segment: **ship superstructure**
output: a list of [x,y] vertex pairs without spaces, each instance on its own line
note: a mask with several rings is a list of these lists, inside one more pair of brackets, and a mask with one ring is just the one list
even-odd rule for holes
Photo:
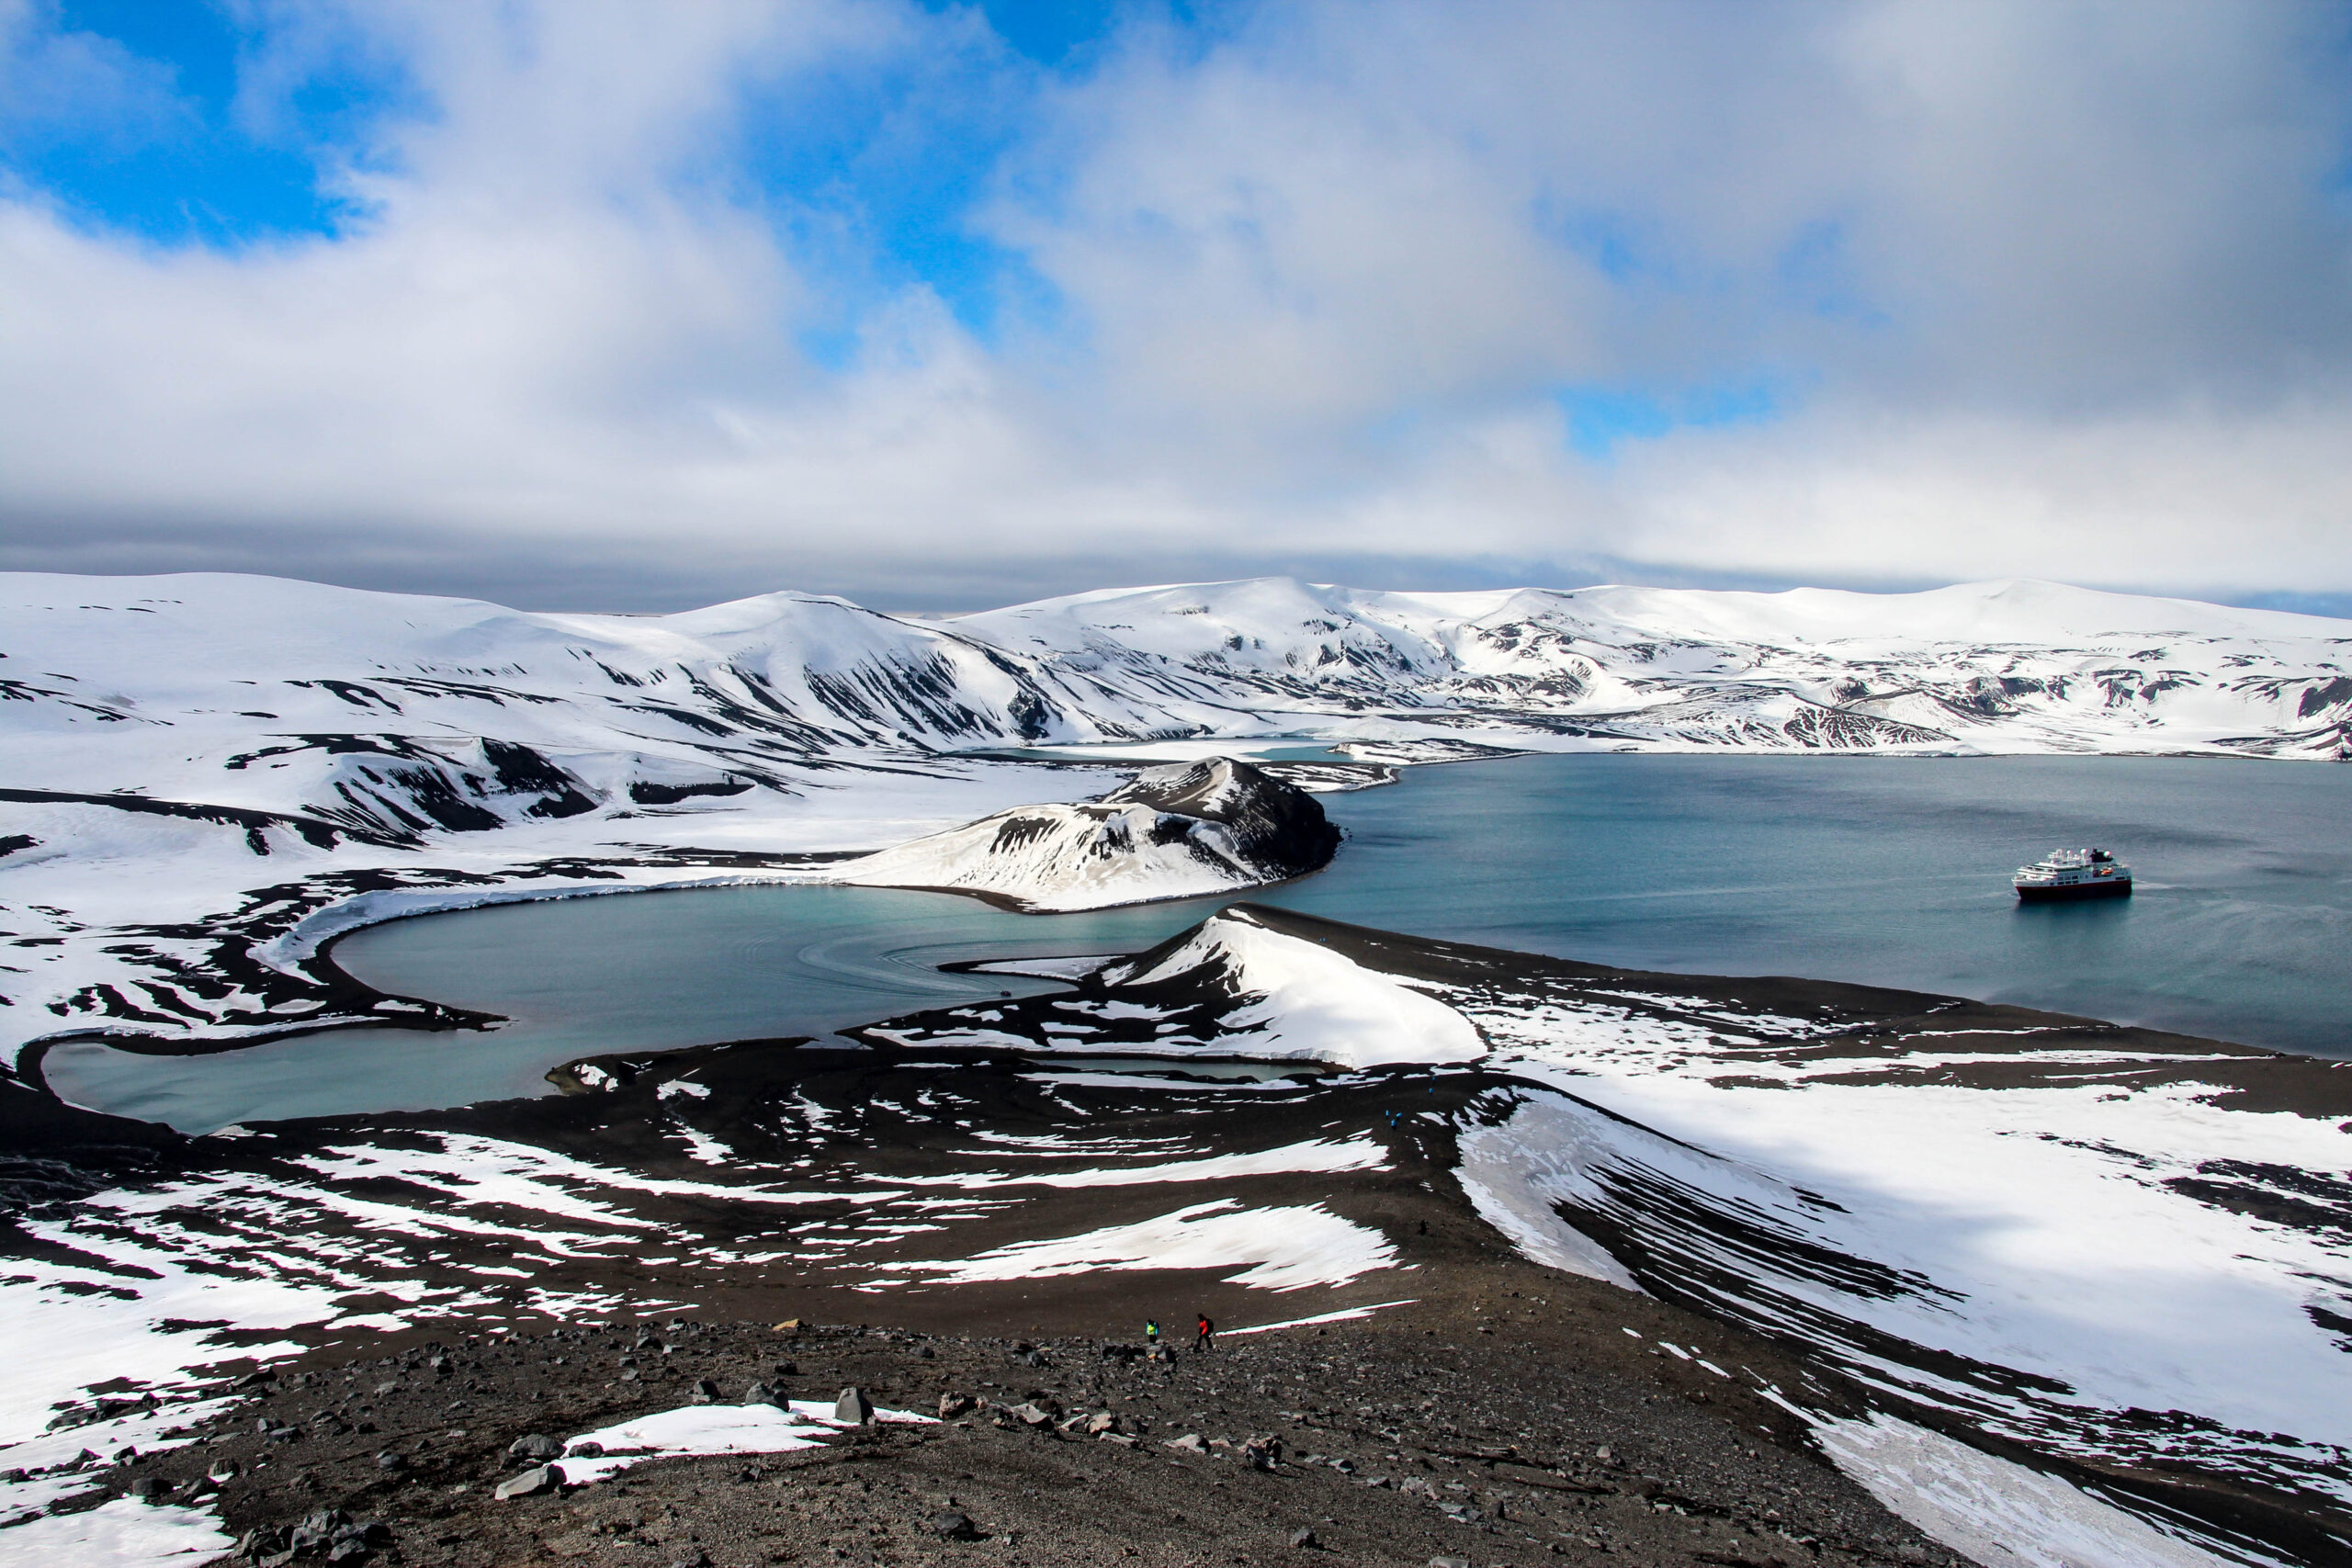
[[2021,902],[2129,896],[2132,891],[2132,870],[2107,850],[2097,848],[2056,849],[2036,863],[2018,868],[2013,878],[2013,887]]

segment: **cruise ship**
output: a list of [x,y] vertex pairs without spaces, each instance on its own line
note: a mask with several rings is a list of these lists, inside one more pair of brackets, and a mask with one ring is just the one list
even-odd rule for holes
[[2132,891],[2132,870],[2102,848],[2056,850],[2036,863],[2019,868],[2012,880],[2016,894],[2021,901],[2042,901],[2129,896]]

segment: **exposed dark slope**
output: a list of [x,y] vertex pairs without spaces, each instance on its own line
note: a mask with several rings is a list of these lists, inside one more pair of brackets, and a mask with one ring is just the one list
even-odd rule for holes
[[1313,796],[1247,761],[1215,757],[1186,765],[1147,769],[1132,781],[1102,796],[1103,805],[1142,804],[1169,814],[1225,824],[1246,860],[1268,872],[1267,881],[1306,874],[1329,863],[1342,838]]

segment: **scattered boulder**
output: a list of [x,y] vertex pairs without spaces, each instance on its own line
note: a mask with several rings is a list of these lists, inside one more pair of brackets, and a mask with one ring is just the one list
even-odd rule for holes
[[1204,1454],[1208,1450],[1198,1433],[1189,1433],[1163,1442],[1163,1446],[1179,1451],[1200,1454]]
[[1246,1438],[1241,1449],[1241,1457],[1255,1469],[1271,1470],[1280,1463],[1283,1445],[1279,1438],[1269,1434],[1252,1436]]
[[334,1544],[339,1531],[351,1523],[348,1516],[339,1509],[324,1509],[309,1515],[286,1533],[284,1548],[299,1555],[319,1551]]
[[233,1551],[234,1556],[257,1561],[271,1559],[291,1560],[284,1546],[285,1532],[282,1529],[264,1528],[249,1531],[240,1537]]
[[1314,1529],[1308,1527],[1303,1527],[1292,1532],[1288,1543],[1291,1548],[1296,1550],[1317,1550],[1321,1544]]
[[766,1382],[752,1382],[745,1390],[742,1401],[745,1404],[769,1404],[782,1406],[788,1403],[786,1393],[772,1387]]
[[833,1419],[844,1424],[864,1426],[873,1424],[875,1413],[873,1404],[861,1390],[854,1386],[842,1388],[837,1401]]
[[507,1500],[555,1492],[563,1484],[563,1474],[560,1467],[552,1464],[543,1464],[523,1472],[501,1483],[495,1490],[496,1498]]
[[1088,1434],[1098,1436],[1117,1431],[1119,1418],[1114,1412],[1097,1412],[1086,1418],[1084,1429]]
[[721,1399],[721,1389],[714,1380],[705,1378],[696,1381],[692,1386],[691,1396],[694,1402],[699,1404],[716,1404]]
[[980,1539],[980,1535],[973,1520],[966,1514],[958,1510],[947,1509],[932,1514],[928,1522],[929,1532],[944,1540],[967,1541]]
[[971,1395],[950,1393],[941,1394],[936,1411],[940,1420],[951,1420],[969,1413],[976,1407],[976,1402]]
[[1054,1415],[1034,1403],[1025,1403],[1010,1408],[1008,1414],[1023,1425],[1035,1428],[1051,1425],[1054,1420]]
[[593,1440],[584,1440],[571,1444],[567,1451],[567,1457],[581,1458],[593,1458],[601,1457],[605,1451],[601,1444]]
[[530,1434],[519,1438],[510,1444],[506,1451],[510,1457],[529,1461],[542,1462],[562,1457],[563,1446],[560,1441],[540,1434]]

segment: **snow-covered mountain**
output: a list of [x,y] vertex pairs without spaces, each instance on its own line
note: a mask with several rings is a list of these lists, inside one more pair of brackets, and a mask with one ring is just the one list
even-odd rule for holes
[[915,759],[986,747],[1312,733],[1379,741],[1452,736],[1551,749],[1884,748],[1941,751],[2197,751],[2330,758],[2352,757],[2352,623],[2023,582],[1977,584],[1900,596],[1800,590],[1778,595],[1617,588],[1414,595],[1305,585],[1286,579],[1091,593],[940,622],[888,616],[834,599],[783,592],[663,617],[529,614],[473,601],[373,593],[250,576],[91,578],[0,574],[1,785],[53,792],[138,794],[311,818],[342,831],[401,840],[653,808],[739,809],[747,792],[795,793],[842,760]]
[[2159,751],[2338,759],[2352,755],[2352,623],[2011,581],[1887,596],[1808,591],[1772,595],[1614,588],[1415,595],[1306,585],[1285,579],[1090,593],[941,622],[889,616],[831,598],[781,592],[670,616],[527,614],[491,604],[229,575],[105,578],[0,575],[0,933],[17,944],[0,991],[0,1047],[89,1028],[226,1035],[355,1017],[429,1019],[433,1010],[356,995],[313,955],[342,911],[575,890],[813,873],[809,855],[876,851],[1011,807],[1095,796],[1100,777],[983,758],[1008,749],[1122,742],[1126,754],[1310,733],[1369,757],[1405,761],[1490,747],[1662,750]]
[[1877,748],[1944,751],[2204,751],[2343,758],[2352,755],[2352,625],[2328,619],[2011,581],[1887,596],[1807,589],[1775,594],[1626,588],[1407,594],[1310,586],[1279,580],[1090,593],[962,618],[956,628],[1035,661],[1040,674],[1293,719],[1325,733],[1353,718],[1364,736],[1482,732],[1531,745],[1592,744],[1632,750]]

